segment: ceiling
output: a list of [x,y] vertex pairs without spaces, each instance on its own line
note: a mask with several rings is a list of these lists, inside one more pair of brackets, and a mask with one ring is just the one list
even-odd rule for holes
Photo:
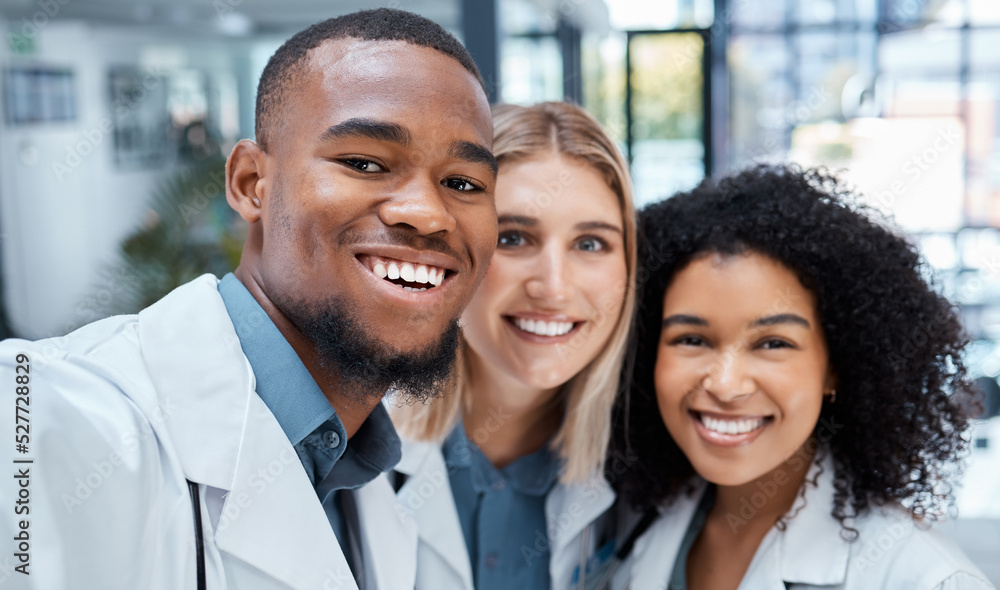
[[281,34],[296,31],[321,20],[357,10],[390,6],[418,13],[453,31],[460,30],[460,0],[277,0],[47,0],[0,0],[0,15],[15,29],[26,19],[40,21],[50,19],[83,21],[101,25],[146,26],[156,30],[171,29],[177,33],[216,34],[239,36],[254,34]]

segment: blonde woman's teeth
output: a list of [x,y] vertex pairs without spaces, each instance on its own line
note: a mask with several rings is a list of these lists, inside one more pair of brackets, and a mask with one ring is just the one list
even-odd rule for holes
[[523,331],[542,336],[560,336],[565,334],[572,330],[573,326],[573,322],[548,322],[540,320],[536,320],[520,318],[515,318],[514,322],[517,327]]

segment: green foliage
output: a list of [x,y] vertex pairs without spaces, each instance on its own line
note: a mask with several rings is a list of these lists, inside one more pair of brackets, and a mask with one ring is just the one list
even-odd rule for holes
[[238,263],[246,233],[246,225],[228,205],[225,196],[225,159],[212,158],[183,169],[163,181],[154,194],[149,217],[146,223],[122,242],[119,253],[120,261],[117,266],[106,271],[104,277],[116,285],[115,295],[106,305],[107,313],[135,313],[157,301],[173,289],[205,273],[221,276],[235,268]]

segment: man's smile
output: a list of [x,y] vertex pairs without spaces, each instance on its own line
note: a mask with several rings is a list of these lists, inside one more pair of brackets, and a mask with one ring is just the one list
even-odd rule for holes
[[445,268],[434,265],[365,254],[358,257],[364,266],[376,276],[400,287],[407,291],[416,292],[432,289],[441,285],[450,271]]

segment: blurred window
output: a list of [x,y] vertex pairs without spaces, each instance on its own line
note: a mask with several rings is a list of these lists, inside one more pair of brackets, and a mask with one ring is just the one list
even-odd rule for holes
[[689,190],[698,184],[705,175],[704,100],[704,38],[700,33],[640,33],[630,36],[628,51],[631,68],[629,78],[632,90],[626,111],[631,115],[631,130],[629,144],[636,200],[639,205],[661,199],[681,190]]

